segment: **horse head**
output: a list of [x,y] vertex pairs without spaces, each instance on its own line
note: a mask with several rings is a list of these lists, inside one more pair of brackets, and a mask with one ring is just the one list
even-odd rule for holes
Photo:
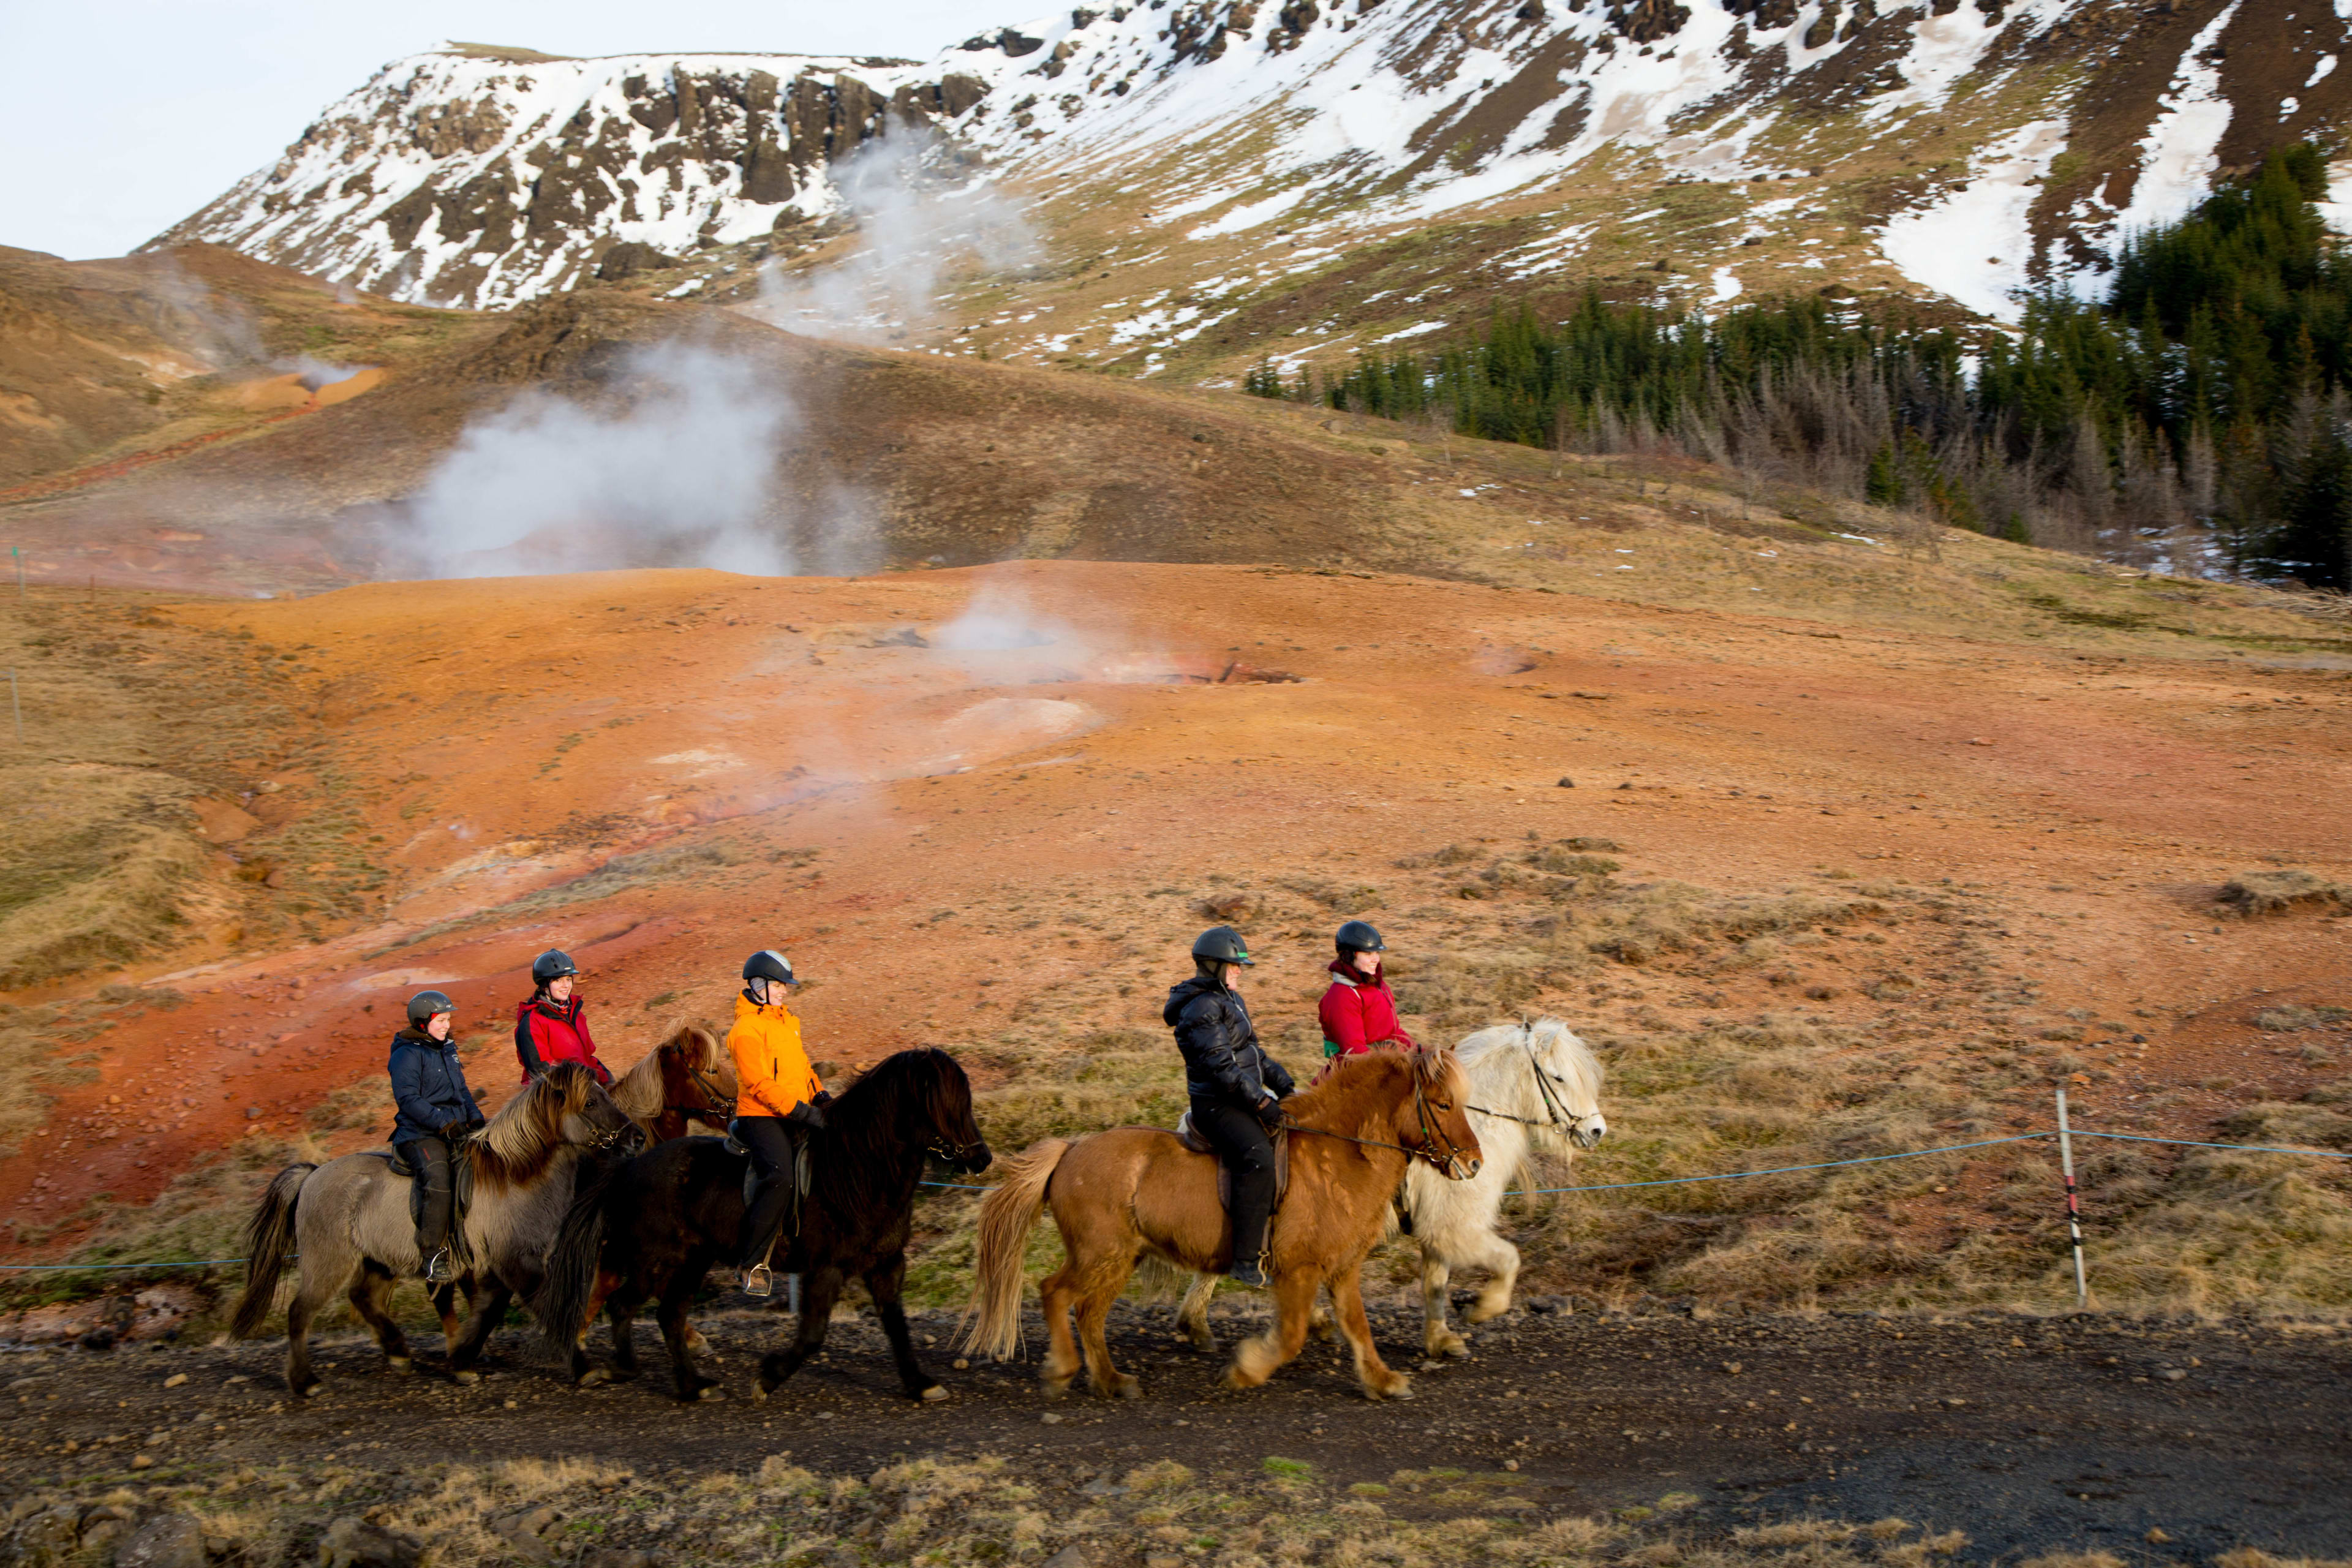
[[1560,1019],[1546,1017],[1520,1026],[1521,1044],[1534,1098],[1530,1120],[1571,1140],[1578,1149],[1590,1150],[1597,1146],[1607,1134],[1607,1124],[1599,1104],[1603,1068],[1592,1052]]
[[1482,1167],[1482,1151],[1468,1115],[1468,1081],[1456,1055],[1450,1049],[1420,1047],[1407,1057],[1413,1086],[1411,1109],[1400,1109],[1396,1125],[1398,1143],[1451,1180],[1467,1180],[1475,1176]]
[[952,1056],[935,1047],[925,1053],[935,1074],[929,1100],[931,1136],[925,1142],[926,1152],[955,1170],[971,1174],[986,1170],[992,1157],[977,1124],[968,1077]]
[[667,1107],[688,1113],[709,1113],[724,1118],[733,1115],[740,1089],[731,1058],[716,1035],[696,1024],[681,1025],[659,1049],[664,1058],[664,1100]]
[[553,1142],[578,1145],[600,1152],[617,1146],[632,1150],[644,1141],[643,1130],[621,1108],[583,1064],[562,1061],[545,1069],[529,1092],[545,1098],[538,1111]]

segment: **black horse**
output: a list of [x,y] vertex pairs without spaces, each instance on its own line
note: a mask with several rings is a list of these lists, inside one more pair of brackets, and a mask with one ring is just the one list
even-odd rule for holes
[[[917,1363],[901,1300],[912,1206],[928,1156],[962,1173],[984,1170],[992,1158],[973,1117],[969,1079],[947,1052],[929,1048],[896,1053],[860,1076],[825,1108],[825,1128],[813,1136],[811,1184],[797,1235],[779,1241],[772,1267],[804,1277],[798,1331],[792,1346],[763,1357],[754,1397],[762,1399],[823,1346],[834,1306],[849,1274],[865,1279],[908,1395],[931,1401],[948,1396]],[[602,1308],[612,1317],[615,1364],[623,1375],[635,1374],[633,1317],[653,1300],[683,1400],[716,1397],[717,1380],[698,1373],[691,1360],[685,1310],[713,1266],[740,1249],[747,1158],[714,1137],[676,1139],[606,1170],[604,1181],[579,1192],[546,1263],[546,1282],[533,1307],[551,1344],[569,1356],[575,1384],[587,1387],[607,1380],[584,1351],[585,1330]]]

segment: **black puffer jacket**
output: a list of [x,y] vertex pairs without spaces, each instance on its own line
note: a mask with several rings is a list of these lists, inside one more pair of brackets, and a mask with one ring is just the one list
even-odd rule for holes
[[1242,998],[1212,976],[1198,975],[1172,988],[1162,1018],[1172,1029],[1186,1065],[1188,1094],[1194,1099],[1254,1111],[1269,1093],[1278,1099],[1287,1097],[1296,1088],[1291,1075],[1264,1050]]
[[473,1129],[486,1122],[466,1082],[455,1041],[439,1041],[414,1027],[401,1029],[393,1038],[388,1065],[398,1113],[393,1136],[394,1142],[440,1133],[444,1125],[453,1121]]

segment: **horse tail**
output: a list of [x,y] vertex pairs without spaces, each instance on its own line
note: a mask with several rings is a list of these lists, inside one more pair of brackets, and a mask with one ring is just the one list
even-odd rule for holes
[[602,1259],[606,1225],[605,1202],[615,1175],[626,1162],[614,1161],[584,1165],[570,1207],[546,1257],[541,1284],[530,1304],[546,1341],[559,1355],[569,1355],[587,1324],[595,1296],[595,1286]]
[[965,1315],[964,1349],[1003,1362],[1019,1350],[1021,1302],[1026,1240],[1045,1205],[1050,1180],[1071,1144],[1070,1140],[1046,1139],[1006,1162],[1004,1177],[982,1202],[978,1225],[975,1288]]
[[247,1277],[244,1290],[235,1310],[229,1331],[233,1339],[253,1338],[270,1313],[287,1251],[293,1242],[297,1205],[301,1188],[317,1165],[299,1163],[283,1168],[269,1183],[247,1226]]

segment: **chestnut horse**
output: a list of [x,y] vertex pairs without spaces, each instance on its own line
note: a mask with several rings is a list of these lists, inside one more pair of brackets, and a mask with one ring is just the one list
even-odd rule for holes
[[714,1131],[723,1132],[735,1107],[739,1088],[731,1058],[716,1033],[697,1024],[680,1023],[671,1027],[665,1041],[615,1080],[610,1091],[615,1103],[657,1143],[687,1135],[697,1121]]
[[[1074,1303],[1091,1387],[1100,1394],[1138,1398],[1139,1383],[1111,1365],[1105,1336],[1106,1315],[1141,1258],[1148,1253],[1189,1272],[1229,1268],[1233,1228],[1218,1196],[1215,1157],[1192,1152],[1166,1130],[1129,1127],[1072,1140],[1046,1139],[1008,1162],[1006,1178],[982,1202],[976,1279],[965,1348],[1007,1360],[1019,1347],[1024,1251],[1040,1211],[1050,1205],[1066,1250],[1065,1264],[1039,1287],[1051,1345],[1043,1373],[1049,1395],[1064,1394],[1081,1364],[1069,1321]],[[1466,1110],[1464,1072],[1452,1051],[1424,1049],[1349,1058],[1322,1083],[1284,1102],[1291,1134],[1288,1186],[1269,1240],[1277,1316],[1275,1326],[1238,1346],[1225,1382],[1235,1390],[1260,1385],[1303,1348],[1318,1291],[1328,1287],[1361,1386],[1370,1397],[1410,1398],[1410,1379],[1382,1363],[1373,1342],[1360,1291],[1360,1264],[1385,1231],[1391,1196],[1416,1157],[1457,1181],[1476,1175],[1481,1153]]]

